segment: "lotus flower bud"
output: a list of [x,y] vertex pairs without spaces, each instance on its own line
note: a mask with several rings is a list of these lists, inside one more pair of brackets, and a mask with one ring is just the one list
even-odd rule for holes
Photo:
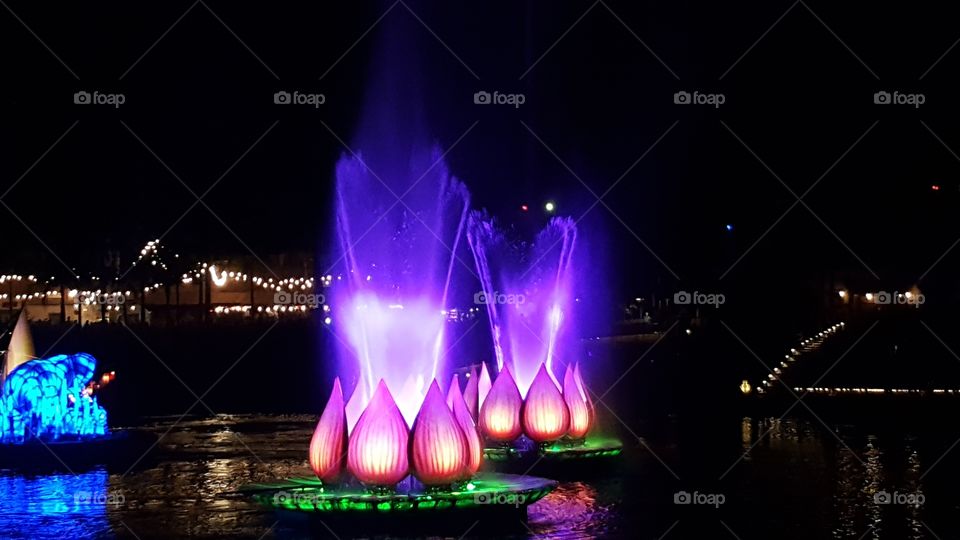
[[569,428],[570,418],[569,410],[560,391],[549,374],[545,364],[541,365],[527,393],[523,411],[523,426],[525,434],[534,441],[539,443],[556,440],[563,436]]
[[563,397],[567,405],[570,416],[570,422],[568,434],[571,438],[580,439],[584,437],[589,430],[590,426],[590,412],[585,393],[577,384],[574,375],[574,371],[572,367],[568,365],[565,372],[563,386]]
[[309,464],[318,477],[325,482],[334,482],[338,479],[345,464],[345,450],[347,442],[347,426],[343,394],[339,378],[336,378],[330,396],[312,437],[309,449]]
[[409,433],[407,425],[396,403],[386,386],[385,382],[381,379],[372,398],[358,420],[349,438],[348,459],[349,470],[359,480],[366,485],[391,486],[403,479],[408,473],[408,451]]
[[453,386],[447,400],[452,401],[452,410],[459,426],[463,432],[466,438],[468,453],[467,465],[461,479],[467,479],[475,475],[479,468],[482,459],[483,451],[482,445],[476,425],[465,401],[463,396],[459,391],[459,386]]
[[504,367],[491,387],[480,409],[479,423],[483,434],[489,439],[500,442],[511,442],[521,435],[522,429],[520,415],[523,402],[518,388],[508,368]]
[[471,373],[464,390],[462,394],[468,410],[475,422],[479,409],[479,390],[478,386],[479,382],[477,370],[474,369]]
[[[411,459],[413,467],[413,473],[424,485],[439,485],[448,484],[462,478],[468,463],[468,451],[466,438],[453,413],[447,405],[435,379],[429,388],[413,425],[411,447]],[[457,389],[459,395],[459,386],[452,386]]]
[[[482,367],[478,381],[478,410],[482,406],[492,387],[490,374],[486,367],[486,363],[482,363]],[[504,368],[505,371],[508,368]]]

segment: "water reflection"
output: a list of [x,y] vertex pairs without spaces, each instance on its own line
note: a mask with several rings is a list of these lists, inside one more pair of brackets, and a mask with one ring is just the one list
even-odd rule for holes
[[[720,518],[743,538],[817,538],[895,540],[906,538],[938,538],[927,528],[933,526],[940,538],[951,538],[947,530],[956,511],[950,459],[939,460],[954,439],[929,443],[929,433],[915,439],[895,430],[866,431],[843,425],[831,433],[816,419],[735,418],[725,423],[729,443],[698,439],[689,442],[672,434],[645,441],[692,487],[705,486],[745,452],[749,453],[717,487],[729,501],[719,510],[674,506],[672,495],[678,488],[673,479],[643,446],[624,456],[616,469],[583,474],[582,480],[561,482],[555,491],[530,508],[526,528],[518,522],[510,537],[559,539],[605,537],[656,538],[679,522],[668,538],[694,537],[692,531],[702,526],[704,538],[724,534]],[[285,519],[234,493],[242,485],[310,473],[305,456],[316,417],[250,416],[183,421],[156,447],[154,456],[132,472],[97,469],[79,474],[24,475],[0,471],[0,538],[140,538],[229,537],[238,539],[332,537],[325,527],[314,532],[293,519]],[[336,536],[346,539],[363,533],[360,529],[335,527]],[[922,504],[903,504],[903,497],[921,495],[930,499]],[[174,423],[171,419],[148,428],[162,434]],[[505,538],[501,532],[493,536],[477,527],[469,536]],[[932,485],[931,464],[944,480]],[[901,499],[876,502],[882,492]],[[693,449],[689,454],[675,450],[686,443]],[[699,483],[695,475],[704,473],[704,483]]]
[[840,426],[831,433],[826,431],[818,420],[803,420],[792,418],[745,418],[741,424],[741,446],[756,458],[751,465],[767,474],[768,485],[787,495],[788,501],[797,498],[826,501],[824,505],[806,504],[802,512],[813,518],[822,517],[833,539],[850,539],[937,538],[928,527],[929,511],[923,491],[921,451],[912,435],[885,432],[881,435],[861,432],[850,426]]
[[[538,538],[548,538],[552,539],[594,537],[603,535],[610,532],[609,527],[614,506],[611,502],[600,501],[597,488],[583,482],[560,483],[557,489],[541,501],[530,507],[528,512],[530,532]],[[606,493],[608,498],[612,493]]]
[[108,508],[123,504],[125,496],[121,491],[110,490],[109,475],[105,470],[96,470],[75,475],[69,473],[32,476],[22,476],[5,473],[0,476],[0,498],[3,510],[0,514],[0,530],[5,538],[75,538],[94,537],[110,529],[108,518]]

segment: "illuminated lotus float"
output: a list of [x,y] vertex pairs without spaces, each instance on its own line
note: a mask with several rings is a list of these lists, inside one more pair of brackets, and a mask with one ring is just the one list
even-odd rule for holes
[[[247,486],[243,489],[260,502],[279,509],[331,513],[366,511],[376,512],[426,510],[480,510],[492,508],[522,511],[555,488],[556,482],[532,476],[479,472],[483,457],[483,446],[473,415],[455,376],[445,397],[434,379],[410,428],[385,382],[381,380],[352,430],[348,429],[346,403],[339,378],[335,379],[331,394],[310,441],[308,460],[315,477],[294,478],[278,483]],[[475,393],[468,385],[467,396]]]
[[533,456],[560,459],[616,456],[622,452],[622,444],[619,440],[590,433],[595,423],[595,408],[582,380],[579,364],[567,367],[561,384],[552,377],[546,365],[542,362],[524,398],[509,368],[505,367],[492,384],[484,363],[479,377],[471,377],[478,380],[477,404],[479,429],[486,442],[484,456],[491,461],[506,461]]

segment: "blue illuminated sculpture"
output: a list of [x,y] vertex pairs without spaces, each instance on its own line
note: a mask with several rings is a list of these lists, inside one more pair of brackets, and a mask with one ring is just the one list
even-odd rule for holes
[[37,438],[43,441],[80,440],[104,436],[107,432],[107,415],[87,386],[94,374],[96,359],[85,352],[69,355],[59,355],[44,359],[31,360],[16,367],[3,382],[0,392],[0,443],[22,443]]

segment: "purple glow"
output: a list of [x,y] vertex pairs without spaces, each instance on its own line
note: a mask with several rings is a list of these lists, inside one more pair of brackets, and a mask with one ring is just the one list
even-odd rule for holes
[[554,362],[571,353],[566,330],[571,327],[573,274],[572,259],[577,236],[576,223],[570,218],[553,218],[532,244],[517,244],[509,241],[492,220],[475,211],[470,217],[467,234],[477,270],[487,299],[486,306],[498,369],[509,366],[522,395],[525,395],[541,364],[545,364],[550,378],[559,386]]
[[340,258],[334,266],[343,269],[344,280],[329,293],[337,333],[344,343],[338,352],[339,374],[357,382],[347,405],[347,420],[351,430],[373,393],[381,378],[393,392],[408,426],[412,425],[430,381],[444,374],[442,362],[445,345],[443,310],[447,302],[458,246],[463,235],[470,198],[464,186],[450,175],[437,150],[412,147],[408,134],[394,133],[398,126],[391,126],[360,141],[372,151],[371,157],[345,154],[336,167],[336,226]]

